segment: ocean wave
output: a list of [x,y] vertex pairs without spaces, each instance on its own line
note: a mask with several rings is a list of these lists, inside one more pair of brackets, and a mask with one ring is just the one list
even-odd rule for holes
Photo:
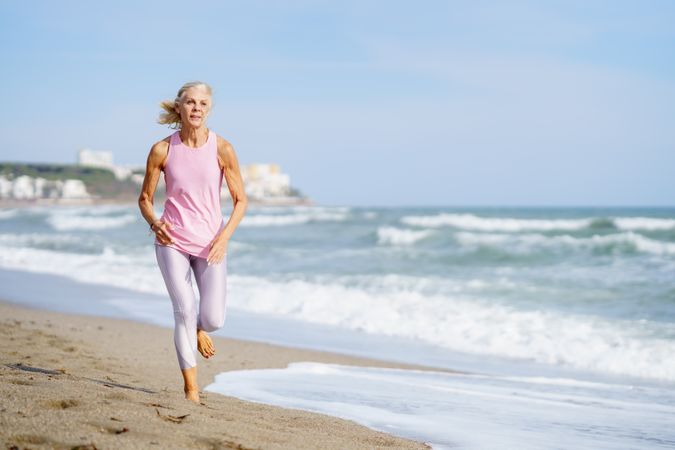
[[[515,358],[600,372],[675,380],[675,361],[670,357],[675,350],[675,340],[652,337],[654,333],[645,331],[646,321],[613,320],[596,317],[539,310],[520,310],[500,304],[490,304],[473,299],[423,294],[422,292],[389,290],[375,292],[338,284],[317,283],[300,280],[275,282],[255,277],[237,277],[233,284],[232,306],[256,313],[275,314],[309,322],[342,327],[374,334],[414,339],[456,351]],[[654,327],[673,327],[668,324],[648,323]]]
[[387,226],[382,226],[377,229],[378,244],[383,245],[410,245],[429,236],[433,233],[433,230],[418,230],[404,229]]
[[[140,250],[129,254],[129,248],[120,249],[107,243],[99,243],[79,237],[80,243],[75,243],[75,236],[69,235],[43,234],[0,234],[0,267],[37,273],[60,275],[82,282],[115,286],[148,293],[166,294],[166,289],[157,265],[153,244],[147,244],[147,251]],[[230,250],[238,251],[250,244],[232,241],[227,245]]]
[[47,217],[47,223],[54,229],[58,231],[83,230],[98,230],[122,227],[139,220],[139,214],[127,214],[116,216],[93,215],[93,216],[73,214],[55,214]]
[[260,214],[246,215],[241,222],[241,226],[282,226],[304,224],[312,222],[339,222],[347,220],[348,216],[348,212],[342,211],[333,211],[319,210],[317,211],[308,211],[303,213],[287,214]]
[[346,214],[351,212],[352,208],[347,206],[331,206],[309,205],[250,205],[246,211],[258,214],[272,213],[272,214],[295,213],[341,213]]
[[451,227],[484,231],[505,231],[516,232],[530,230],[548,231],[555,230],[579,230],[587,227],[592,224],[592,219],[585,218],[579,219],[527,219],[505,218],[489,218],[481,217],[471,214],[456,214],[442,213],[437,215],[421,216],[404,216],[400,219],[402,223],[414,226],[438,228],[436,227]]
[[17,216],[18,214],[18,209],[0,209],[0,220],[4,220],[13,218]]
[[624,230],[639,230],[654,231],[675,229],[675,219],[671,218],[636,217],[593,217],[570,219],[532,219],[497,217],[482,217],[471,214],[459,214],[442,213],[434,215],[404,216],[399,220],[404,224],[414,226],[435,228],[442,227],[451,227],[470,230],[485,231],[519,232],[524,231],[573,231],[588,228],[594,229],[613,228]]
[[[131,255],[116,250],[110,245],[104,245],[95,251],[84,253],[71,252],[45,248],[13,247],[0,242],[0,267],[37,273],[44,273],[64,276],[81,282],[121,287],[139,291],[160,294],[166,293],[163,281],[157,268],[154,252],[145,252],[141,254]],[[43,262],[49,260],[49,265]]]
[[627,250],[658,255],[670,255],[675,254],[675,243],[655,240],[631,231],[627,232],[604,235],[594,235],[590,237],[576,237],[568,235],[562,235],[548,236],[540,234],[509,234],[458,232],[454,234],[455,240],[460,244],[466,246],[489,246],[507,248],[513,251],[530,251],[536,248],[561,248],[565,247],[584,248],[613,248],[620,252],[622,246]]
[[72,234],[40,233],[4,233],[0,235],[0,245],[5,245],[13,251],[18,247],[40,248],[48,250],[60,251],[79,253],[92,253],[100,250],[100,244],[84,239],[80,236]]
[[675,219],[665,218],[634,217],[616,217],[611,219],[616,227],[623,230],[647,230],[651,231],[675,229]]

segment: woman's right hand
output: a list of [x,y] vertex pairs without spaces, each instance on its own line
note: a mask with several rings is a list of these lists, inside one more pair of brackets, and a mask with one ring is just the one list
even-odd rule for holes
[[173,229],[173,226],[169,223],[162,220],[157,220],[154,224],[152,228],[161,244],[164,245],[172,244],[174,242],[172,237],[168,232],[169,229]]

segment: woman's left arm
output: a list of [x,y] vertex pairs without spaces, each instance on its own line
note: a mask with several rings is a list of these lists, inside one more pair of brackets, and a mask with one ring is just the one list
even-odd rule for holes
[[231,144],[218,135],[218,157],[233,204],[233,209],[230,218],[223,229],[215,238],[212,243],[207,259],[210,264],[217,264],[221,262],[227,250],[227,246],[232,235],[242,219],[248,206],[248,200],[244,189],[244,185],[235,151]]

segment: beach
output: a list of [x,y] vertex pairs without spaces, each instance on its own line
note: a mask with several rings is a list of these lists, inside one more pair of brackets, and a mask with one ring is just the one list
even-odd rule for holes
[[[248,402],[208,392],[201,392],[201,405],[195,405],[183,398],[181,377],[175,357],[171,329],[124,320],[44,311],[2,302],[0,306],[0,352],[2,363],[0,367],[2,406],[0,412],[0,438],[6,448],[107,448],[134,449],[138,448],[185,449],[362,448],[421,449],[430,448],[424,444],[381,433],[349,421],[330,416]],[[406,367],[380,361],[224,338],[214,336],[217,354],[212,360],[199,359],[198,368],[200,388],[210,383],[215,375],[224,371],[284,367],[290,362],[309,361],[379,367]]]

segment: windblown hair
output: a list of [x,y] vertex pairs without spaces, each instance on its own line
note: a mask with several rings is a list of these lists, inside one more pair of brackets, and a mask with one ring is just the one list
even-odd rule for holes
[[185,91],[193,87],[204,87],[210,96],[212,93],[212,88],[206,83],[199,81],[187,82],[179,89],[175,99],[173,100],[167,100],[160,102],[160,107],[164,110],[159,117],[158,123],[163,124],[167,124],[171,128],[181,128],[182,124],[180,114],[174,109],[182,100]]

